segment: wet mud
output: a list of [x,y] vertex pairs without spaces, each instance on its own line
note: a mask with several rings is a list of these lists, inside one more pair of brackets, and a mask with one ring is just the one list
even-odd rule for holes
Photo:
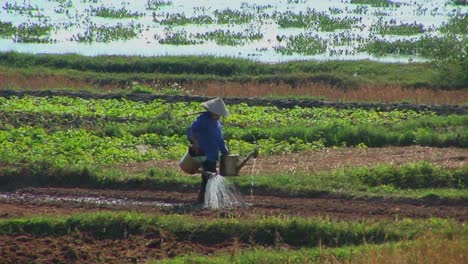
[[171,213],[191,215],[195,217],[214,218],[224,215],[234,218],[256,218],[260,216],[273,216],[328,217],[335,219],[355,220],[366,219],[378,219],[425,218],[435,217],[452,218],[461,221],[468,221],[468,208],[467,204],[442,205],[420,202],[416,203],[366,199],[312,198],[298,198],[254,195],[242,195],[242,206],[233,209],[219,210],[206,210],[196,203],[197,193],[154,191],[130,191],[108,190],[49,188],[28,188],[9,193],[0,193],[0,217],[5,218],[34,215],[58,214],[72,211],[81,212],[105,210],[116,211],[134,211],[144,213],[156,213],[167,214]]
[[[71,214],[110,211],[127,211],[152,214],[180,214],[202,219],[226,218],[235,219],[255,219],[265,216],[289,217],[293,216],[308,217],[326,217],[338,220],[365,220],[376,219],[399,220],[410,217],[422,219],[432,217],[452,218],[462,222],[468,220],[468,205],[446,205],[414,204],[385,201],[313,198],[290,198],[271,196],[242,196],[243,206],[232,209],[220,210],[208,210],[195,203],[197,194],[193,193],[136,190],[132,191],[54,188],[27,188],[11,192],[0,193],[0,219],[4,219],[37,215],[67,215]],[[0,262],[11,263],[143,263],[151,259],[162,259],[189,254],[211,255],[216,254],[233,254],[243,249],[263,246],[241,243],[234,238],[230,241],[207,245],[185,240],[181,241],[156,230],[138,234],[131,234],[119,239],[96,238],[85,232],[76,231],[66,236],[47,236],[37,237],[26,234],[18,235],[0,235]],[[290,250],[290,245],[285,244],[280,246]]]

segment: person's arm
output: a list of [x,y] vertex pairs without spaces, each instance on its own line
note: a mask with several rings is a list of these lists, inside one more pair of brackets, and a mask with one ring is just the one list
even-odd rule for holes
[[218,125],[218,142],[219,148],[222,154],[224,155],[228,155],[229,153],[229,151],[226,146],[224,140],[222,132],[222,126],[220,122]]

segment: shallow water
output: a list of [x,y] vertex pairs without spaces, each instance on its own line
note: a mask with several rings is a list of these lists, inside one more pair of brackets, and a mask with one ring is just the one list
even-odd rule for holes
[[0,193],[0,200],[11,201],[21,201],[36,202],[47,203],[62,202],[78,204],[102,205],[121,206],[146,206],[169,207],[178,206],[182,204],[161,202],[159,201],[142,201],[130,199],[123,199],[102,197],[90,196],[72,196],[39,194],[21,193]]
[[[468,13],[468,7],[449,5],[447,0],[425,0],[421,1],[407,0],[391,1],[400,3],[400,7],[378,7],[350,4],[350,0],[254,0],[250,1],[188,0],[171,0],[172,4],[163,6],[154,11],[146,9],[147,0],[129,1],[100,0],[96,1],[70,0],[71,6],[66,8],[67,12],[60,12],[60,1],[0,0],[0,22],[10,22],[16,26],[23,24],[52,25],[53,29],[48,37],[55,41],[51,43],[16,43],[12,37],[0,38],[0,51],[13,51],[31,53],[75,53],[89,56],[104,55],[130,55],[153,56],[178,55],[209,55],[245,58],[265,62],[278,62],[294,60],[340,60],[367,59],[391,62],[403,62],[424,60],[413,56],[397,56],[375,57],[365,53],[355,51],[361,37],[367,41],[374,38],[390,40],[413,38],[420,38],[423,34],[411,36],[380,36],[371,32],[371,28],[380,20],[384,22],[393,20],[396,24],[411,23],[415,22],[423,25],[426,30],[435,29],[447,22],[451,15],[457,12]],[[313,8],[316,12],[324,12],[333,18],[357,18],[362,20],[349,30],[336,30],[332,32],[322,32],[307,28],[280,28],[272,16],[278,12],[283,13],[289,11],[297,13]],[[212,32],[216,30],[239,32],[254,31],[264,34],[262,39],[235,46],[223,46],[211,41],[195,45],[174,45],[160,44],[158,39],[164,39],[169,35],[184,31],[189,34]],[[300,34],[311,34],[330,42],[343,34],[354,39],[350,45],[334,46],[329,42],[326,53],[312,56],[306,56],[301,54],[283,55],[275,51],[275,47],[283,46],[284,42],[278,41],[277,36],[292,36]],[[256,15],[250,23],[233,25],[217,24],[169,26],[153,21],[153,12],[156,19],[164,19],[167,15],[182,14],[186,17],[205,15],[215,18],[214,11],[233,10]],[[84,35],[90,25],[101,26],[114,26],[119,23],[126,27],[131,24],[140,26],[141,30],[134,39],[114,41],[107,43],[83,43],[75,40],[78,35]],[[119,9],[124,8],[128,11],[142,13],[142,17],[115,19],[94,16],[89,10],[101,7]],[[6,4],[27,8],[31,7],[38,10],[27,12],[14,11],[5,9]],[[330,9],[340,10],[340,13],[330,14]]]

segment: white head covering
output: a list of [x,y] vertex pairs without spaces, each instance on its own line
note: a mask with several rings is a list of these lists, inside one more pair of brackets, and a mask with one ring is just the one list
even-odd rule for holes
[[221,97],[217,97],[217,98],[201,103],[202,108],[203,107],[210,112],[214,113],[220,116],[224,116],[225,117],[229,115],[229,111],[228,111],[224,102]]

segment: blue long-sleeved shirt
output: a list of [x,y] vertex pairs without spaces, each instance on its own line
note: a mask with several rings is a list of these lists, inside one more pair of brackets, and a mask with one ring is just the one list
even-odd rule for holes
[[201,149],[206,155],[208,160],[218,161],[219,152],[223,153],[227,153],[227,149],[225,145],[222,133],[222,126],[220,120],[215,120],[210,118],[209,112],[205,112],[200,115],[196,119],[187,130],[187,135],[189,139],[193,136],[197,141]]

